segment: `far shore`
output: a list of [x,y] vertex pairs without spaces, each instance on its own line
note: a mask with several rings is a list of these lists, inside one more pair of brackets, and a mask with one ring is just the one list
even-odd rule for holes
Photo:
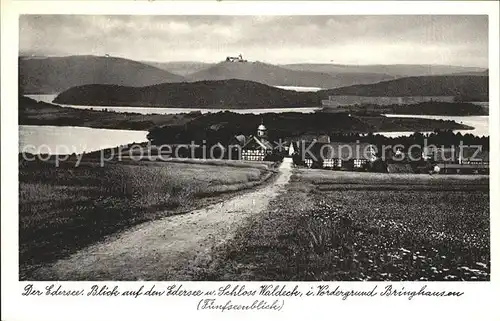
[[[79,126],[84,127],[110,129],[143,130],[150,130],[154,128],[166,126],[173,127],[182,126],[194,120],[206,117],[200,112],[195,109],[191,112],[179,114],[150,114],[130,113],[63,107],[53,104],[37,101],[27,97],[19,97],[19,125],[26,125]],[[436,129],[459,130],[467,130],[474,128],[456,122],[416,118],[399,118],[391,117],[389,122],[386,116],[378,115],[367,117],[354,115],[346,120],[358,125],[353,132],[380,132],[419,131],[432,131]],[[276,118],[286,117],[291,119],[296,118],[331,118],[333,124],[338,115],[325,113],[320,115],[312,113],[308,114],[291,112],[281,113],[267,113],[258,115],[252,114],[236,114],[229,110],[205,116],[213,119],[221,115],[221,121],[232,115],[235,121],[240,121],[242,117],[254,118],[259,117],[265,118],[269,117]],[[337,128],[333,125],[329,128],[317,128],[318,131],[325,131],[346,130],[348,124],[343,123],[343,128]]]
[[72,126],[109,129],[140,130],[149,130],[156,127],[172,125],[181,125],[190,121],[199,114],[169,114],[161,115],[155,114],[145,115],[138,113],[123,113],[66,107],[39,101],[26,97],[19,97],[19,125],[40,125],[63,126]]

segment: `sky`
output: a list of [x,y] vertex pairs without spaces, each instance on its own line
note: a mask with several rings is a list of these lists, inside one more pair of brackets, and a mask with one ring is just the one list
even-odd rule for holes
[[245,59],[276,64],[299,63],[328,63],[364,65],[369,64],[444,64],[462,66],[488,67],[488,17],[481,15],[373,16],[115,16],[93,15],[22,15],[20,19],[20,54],[60,56],[90,54],[115,56],[136,60],[166,62],[171,61],[188,61],[219,62],[227,56],[235,56],[241,53]]

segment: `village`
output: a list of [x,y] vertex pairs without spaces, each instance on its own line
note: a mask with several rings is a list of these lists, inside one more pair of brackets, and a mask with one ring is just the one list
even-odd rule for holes
[[[296,167],[331,170],[391,173],[442,174],[489,174],[489,147],[476,144],[465,145],[461,144],[454,145],[450,142],[445,145],[427,144],[425,138],[422,143],[415,143],[410,145],[370,143],[368,134],[362,135],[354,143],[343,140],[334,141],[328,134],[306,134],[294,139],[286,138],[277,138],[272,135],[272,131],[262,122],[255,130],[255,134],[251,135],[238,134],[227,139],[227,144],[219,143],[208,145],[204,142],[178,143],[162,145],[148,145],[147,149],[138,153],[144,156],[155,156],[161,159],[179,158],[233,160],[260,162],[280,162],[285,158],[290,158]],[[121,148],[120,152],[123,156],[138,154],[136,150],[131,153],[131,145]],[[448,131],[442,135],[451,135]],[[337,134],[333,139],[339,139]]]

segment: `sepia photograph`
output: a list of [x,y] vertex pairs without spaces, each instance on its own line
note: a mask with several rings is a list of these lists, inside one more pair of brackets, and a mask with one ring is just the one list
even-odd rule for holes
[[488,15],[469,14],[389,15],[265,15],[175,15],[23,14],[19,16],[18,80],[18,203],[19,281],[489,281],[491,273],[490,209],[489,42]]

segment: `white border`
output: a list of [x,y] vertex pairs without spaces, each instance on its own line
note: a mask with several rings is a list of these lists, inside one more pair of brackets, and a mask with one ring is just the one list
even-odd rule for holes
[[[374,1],[358,2],[228,2],[204,1],[200,2],[132,1],[13,1],[1,0],[1,107],[1,141],[2,216],[2,320],[126,320],[190,318],[217,319],[256,319],[295,318],[299,319],[324,318],[328,319],[437,320],[492,320],[498,318],[498,311],[494,305],[494,293],[500,293],[499,259],[495,253],[499,253],[499,218],[495,211],[491,210],[491,233],[492,273],[490,282],[429,283],[436,286],[466,291],[466,295],[460,298],[438,299],[417,298],[411,301],[404,299],[365,299],[355,298],[342,301],[337,298],[317,298],[288,299],[282,312],[249,312],[245,313],[196,311],[196,299],[169,298],[145,299],[95,299],[84,297],[80,299],[68,298],[26,298],[19,296],[25,283],[18,282],[18,222],[17,218],[18,198],[17,155],[18,151],[17,98],[18,17],[20,13],[96,14],[209,14],[242,15],[273,14],[277,15],[300,14],[342,15],[365,14],[489,14],[490,119],[491,147],[491,209],[499,209],[499,181],[500,137],[499,84],[499,6],[497,1],[395,2],[378,2]],[[354,285],[371,287],[374,283],[341,282],[342,286]],[[198,287],[213,288],[215,283],[197,283]],[[405,282],[404,286],[418,288],[419,282]],[[69,282],[64,284],[77,286],[90,283]],[[133,286],[131,282],[121,282],[125,286]]]

